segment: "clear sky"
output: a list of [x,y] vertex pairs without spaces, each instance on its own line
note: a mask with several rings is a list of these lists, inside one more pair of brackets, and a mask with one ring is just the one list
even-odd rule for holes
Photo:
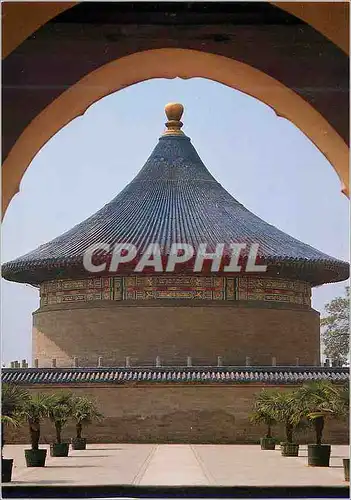
[[[332,256],[345,260],[349,258],[349,201],[340,191],[340,182],[333,168],[313,144],[291,123],[283,118],[278,118],[269,107],[253,98],[211,81],[196,78],[189,80],[170,80],[156,79],[138,84],[108,96],[91,106],[83,116],[74,120],[52,138],[35,157],[22,180],[20,193],[13,199],[5,215],[2,232],[2,262],[14,259],[61,234],[94,213],[113,198],[139,171],[151,152],[163,130],[165,121],[164,105],[173,100],[184,104],[183,130],[189,136],[208,169],[227,190],[250,210],[276,227]],[[7,364],[12,360],[31,359],[32,312],[39,307],[39,293],[34,287],[2,281],[2,362]],[[322,312],[325,303],[344,292],[345,283],[324,285],[313,290],[313,307]]]

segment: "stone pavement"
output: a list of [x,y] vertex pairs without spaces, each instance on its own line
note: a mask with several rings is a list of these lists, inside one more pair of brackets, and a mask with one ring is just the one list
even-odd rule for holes
[[[322,486],[345,485],[343,472],[342,459],[349,456],[348,446],[332,446],[331,466],[327,468],[307,467],[307,446],[300,446],[300,456],[296,458],[282,457],[278,448],[274,451],[261,451],[259,445],[171,445],[125,444],[92,444],[84,451],[71,451],[68,458],[53,458],[48,455],[45,468],[26,468],[23,449],[29,447],[20,445],[4,445],[4,457],[14,459],[13,484],[56,485],[107,485],[111,484],[140,485],[168,485],[257,486]],[[48,449],[48,445],[41,446]]]

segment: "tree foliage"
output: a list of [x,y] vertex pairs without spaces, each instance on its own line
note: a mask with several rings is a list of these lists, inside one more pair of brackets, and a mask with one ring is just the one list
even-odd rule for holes
[[94,401],[85,396],[77,396],[73,398],[72,405],[72,417],[76,424],[76,428],[77,438],[80,439],[81,437],[83,427],[91,424],[94,420],[99,421],[103,418],[103,414],[99,412],[96,405]]
[[22,409],[29,397],[28,392],[24,389],[18,386],[11,384],[3,383],[1,389],[1,450],[5,443],[5,438],[4,436],[5,432],[4,425],[11,425],[16,427],[20,425],[20,413]]
[[276,421],[282,423],[284,426],[286,442],[290,444],[293,443],[293,436],[295,432],[303,430],[304,427],[303,422],[303,412],[302,407],[298,404],[297,391],[293,390],[288,391],[277,391],[273,400],[273,414]]
[[56,433],[56,440],[57,444],[61,444],[62,440],[61,434],[64,427],[72,415],[73,409],[73,395],[69,392],[61,392],[56,394],[52,397],[48,406],[48,414],[49,418],[54,425]]
[[251,414],[249,418],[251,423],[256,425],[263,424],[267,427],[266,434],[265,438],[272,438],[272,428],[276,423],[273,413],[272,408],[272,401],[277,391],[267,391],[264,388],[256,398],[253,405],[253,409]]
[[30,396],[26,390],[16,385],[12,384],[3,383],[1,389],[1,415],[2,419],[15,419],[18,413]]
[[40,425],[43,419],[49,416],[49,409],[52,402],[54,396],[40,393],[35,394],[30,394],[28,398],[25,402],[19,413],[20,418],[26,420],[28,424],[31,444],[33,450],[39,450],[40,431],[41,431]]
[[293,433],[303,428],[303,412],[302,407],[298,405],[299,400],[296,391],[281,391],[279,390],[267,391],[263,389],[254,402],[253,412],[250,417],[250,422],[257,424],[262,423],[267,426],[267,433],[266,437],[271,437],[271,426],[278,422],[283,424],[285,429],[286,439],[288,443],[293,443]]
[[347,357],[349,352],[350,328],[350,305],[349,300],[350,296],[349,287],[345,287],[345,296],[338,297],[330,301],[325,307],[326,315],[321,319],[322,337],[325,347],[325,353],[328,358],[343,364],[347,361]]
[[83,427],[90,424],[94,421],[99,421],[103,418],[103,414],[99,412],[96,403],[92,400],[85,396],[78,396],[71,392],[61,391],[57,393],[50,394],[40,393],[32,393],[14,384],[9,384],[3,383],[2,388],[1,423],[2,449],[4,445],[4,425],[10,425],[17,426],[24,422],[28,424],[32,448],[34,450],[38,450],[40,437],[42,421],[47,418],[54,424],[56,433],[56,442],[60,445],[62,430],[69,420],[73,420],[76,425],[77,437],[81,439],[81,435]]
[[322,443],[324,427],[326,418],[344,418],[347,416],[349,407],[349,388],[348,383],[342,386],[338,386],[327,380],[320,380],[303,384],[297,391],[298,405],[302,409],[305,416],[311,423],[315,432],[316,440],[316,444],[319,445]]

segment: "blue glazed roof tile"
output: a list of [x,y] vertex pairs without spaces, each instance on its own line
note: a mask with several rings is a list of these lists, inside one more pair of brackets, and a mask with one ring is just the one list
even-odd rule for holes
[[168,255],[172,242],[191,243],[196,249],[200,243],[206,243],[213,248],[219,243],[229,244],[234,242],[252,244],[259,243],[259,255],[268,264],[282,263],[300,269],[301,265],[308,271],[306,280],[317,284],[348,279],[349,265],[297,240],[256,216],[230,195],[215,179],[204,165],[188,137],[184,135],[163,135],[144,166],[132,181],[109,203],[96,213],[64,234],[17,259],[4,265],[2,269],[4,278],[9,280],[37,284],[43,281],[60,277],[73,278],[86,272],[82,264],[84,251],[93,243],[102,242],[109,243],[126,242],[135,244],[140,251],[144,252],[149,243],[160,243],[162,255]]

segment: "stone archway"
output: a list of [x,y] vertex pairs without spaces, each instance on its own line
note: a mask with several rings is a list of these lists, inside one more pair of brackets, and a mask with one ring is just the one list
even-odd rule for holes
[[133,84],[153,78],[180,78],[203,77],[216,81],[248,94],[267,104],[274,109],[277,115],[291,121],[307,135],[333,165],[343,184],[343,190],[347,193],[348,177],[348,147],[326,120],[309,104],[291,90],[267,75],[245,64],[220,56],[191,50],[177,49],[159,49],[134,54],[109,63],[88,75],[63,93],[37,116],[25,130],[18,140],[3,164],[3,213],[14,194],[19,191],[19,185],[24,172],[40,148],[58,131],[76,117],[82,115],[95,102],[107,95]]
[[[16,47],[41,26],[62,12],[73,7],[80,2],[48,2],[44,3],[40,2],[7,2],[2,5],[3,18],[5,19],[2,53],[3,58],[12,52]],[[272,4],[305,21],[328,38],[346,53],[349,54],[349,2],[281,2],[271,2]]]
[[19,187],[22,176],[36,153],[57,131],[102,97],[129,85],[153,78],[202,77],[217,81],[255,97],[273,108],[277,114],[290,120],[308,136],[333,165],[341,181],[343,193],[348,193],[348,59],[345,53],[348,8],[343,4],[329,9],[300,9],[290,3],[285,4],[265,2],[259,5],[239,2],[230,8],[225,2],[211,5],[206,12],[199,11],[195,3],[187,4],[180,2],[157,7],[135,10],[108,3],[70,2],[69,7],[60,2],[54,2],[38,14],[33,9],[17,32],[8,30],[19,11],[26,6],[21,2],[17,4],[5,4],[4,18],[6,46],[3,67],[3,213]]

